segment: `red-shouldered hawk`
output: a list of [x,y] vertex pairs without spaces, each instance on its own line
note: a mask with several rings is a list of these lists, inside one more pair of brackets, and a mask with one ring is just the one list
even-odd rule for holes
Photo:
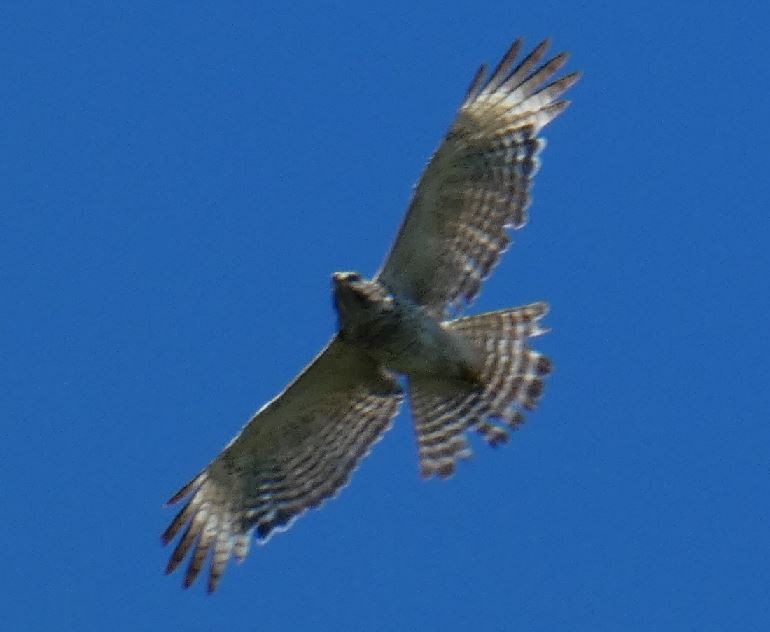
[[210,556],[208,590],[214,592],[229,558],[245,558],[253,533],[263,542],[276,530],[285,528],[308,508],[317,507],[344,487],[353,469],[388,428],[404,396],[397,377],[402,377],[409,397],[417,438],[421,476],[449,477],[459,460],[470,455],[466,432],[477,431],[491,446],[508,440],[508,430],[522,422],[522,411],[535,408],[550,361],[529,347],[529,339],[544,333],[539,322],[548,309],[544,302],[463,318],[454,316],[471,302],[510,241],[506,228],[520,228],[526,223],[531,184],[543,144],[539,131],[569,105],[559,97],[579,78],[577,72],[547,83],[567,60],[563,53],[541,65],[548,43],[543,42],[515,66],[522,43],[517,39],[488,79],[484,65],[479,69],[449,131],[422,175],[396,240],[380,272],[370,281],[353,272],[333,274],[333,291],[339,331],[316,358],[282,393],[262,407],[214,461],[170,499],[169,505],[190,497],[161,538],[167,544],[184,529],[167,566],[169,574],[190,554],[183,586],[191,585]]

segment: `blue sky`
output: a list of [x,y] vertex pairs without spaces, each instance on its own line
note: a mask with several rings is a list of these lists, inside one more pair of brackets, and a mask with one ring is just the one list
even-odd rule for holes
[[[273,630],[761,630],[770,627],[770,397],[768,393],[768,116],[767,10],[759,3],[546,2],[300,4],[266,8],[255,2],[197,3],[6,3],[0,11],[0,138],[0,226],[2,433],[0,483],[4,619],[7,629],[150,630],[268,629]],[[161,504],[219,451],[257,407],[270,398],[314,355],[333,330],[329,275],[338,268],[375,272],[399,225],[411,186],[448,124],[478,63],[496,60],[519,34],[531,45],[546,36],[573,54],[567,68],[583,70],[570,110],[545,131],[549,142],[535,188],[531,217],[471,312],[548,299],[552,332],[536,344],[556,365],[540,407],[507,447],[494,451],[481,446],[450,482],[420,482],[409,416],[404,412],[338,498],[229,568],[213,599],[161,574],[168,557],[158,538],[174,513]]]

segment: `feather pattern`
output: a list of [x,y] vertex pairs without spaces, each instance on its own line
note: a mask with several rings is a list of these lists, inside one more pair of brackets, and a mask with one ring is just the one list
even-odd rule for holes
[[456,118],[447,135],[431,159],[416,189],[398,236],[378,276],[381,281],[395,293],[409,297],[438,317],[452,316],[470,303],[510,242],[505,228],[519,229],[526,223],[532,182],[539,165],[539,155],[545,143],[539,136],[540,130],[563,111],[569,103],[558,99],[578,78],[577,72],[547,83],[566,61],[564,52],[538,67],[549,45],[546,39],[517,65],[513,67],[522,45],[517,39],[488,79],[484,80],[484,66],[475,76]]
[[308,509],[318,507],[342,488],[359,462],[388,428],[397,412],[401,399],[400,387],[393,379],[336,338],[292,385],[255,415],[236,439],[201,473],[170,499],[169,505],[190,497],[161,537],[168,545],[185,526],[185,531],[173,550],[165,572],[172,573],[189,554],[189,560],[182,585],[190,587],[210,557],[208,591],[214,592],[231,555],[241,560],[246,556],[252,534],[264,543],[275,531],[287,529],[294,520]]
[[553,80],[567,59],[563,53],[543,63],[549,42],[544,41],[518,62],[522,41],[517,39],[489,76],[483,64],[474,77],[451,128],[426,167],[387,259],[374,281],[365,281],[356,273],[335,273],[335,302],[341,331],[284,391],[260,409],[215,460],[171,497],[167,504],[183,504],[161,537],[164,544],[174,544],[165,572],[172,573],[187,559],[182,584],[188,588],[208,565],[208,592],[216,590],[229,559],[244,560],[254,537],[260,542],[289,527],[298,516],[332,498],[347,483],[353,470],[392,423],[403,397],[394,372],[407,375],[422,477],[449,477],[459,460],[471,456],[467,435],[472,429],[493,447],[508,440],[508,431],[523,422],[523,411],[535,408],[551,363],[528,346],[528,339],[546,332],[539,324],[547,309],[544,303],[450,320],[472,301],[510,243],[508,228],[518,229],[526,223],[532,184],[544,143],[539,132],[569,105],[560,97],[578,78],[577,72]]
[[543,389],[543,379],[552,369],[547,358],[527,346],[527,339],[545,333],[539,322],[548,310],[543,302],[527,306],[458,319],[444,323],[447,328],[460,334],[481,352],[484,359],[482,371],[476,383],[432,376],[415,376],[409,380],[409,394],[417,439],[421,477],[428,478],[435,476],[445,478],[453,473],[458,460],[470,457],[471,451],[465,435],[467,430],[475,430],[493,447],[509,441],[508,429],[516,429],[523,421],[522,410],[533,410]]

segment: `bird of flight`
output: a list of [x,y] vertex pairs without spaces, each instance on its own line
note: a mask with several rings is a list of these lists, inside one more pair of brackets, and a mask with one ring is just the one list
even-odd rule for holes
[[208,591],[215,591],[229,558],[245,559],[253,536],[264,542],[274,531],[285,529],[301,514],[335,495],[347,482],[354,468],[391,424],[403,399],[408,398],[416,433],[420,472],[423,478],[451,476],[458,462],[471,454],[466,434],[474,430],[493,447],[508,440],[508,431],[523,422],[522,412],[535,407],[550,369],[549,359],[530,348],[529,339],[545,333],[540,323],[548,308],[544,302],[459,318],[457,313],[470,303],[510,242],[507,228],[518,229],[526,223],[532,183],[544,144],[539,131],[568,107],[561,95],[580,78],[577,72],[552,80],[568,58],[563,52],[542,64],[549,42],[544,41],[517,63],[522,41],[516,40],[490,76],[483,65],[474,77],[452,125],[421,176],[400,229],[381,270],[370,280],[355,272],[336,272],[331,279],[339,329],[322,351],[285,390],[263,406],[224,450],[169,500],[169,504],[187,501],[161,537],[167,545],[183,530],[165,571],[170,574],[190,554],[183,585],[189,587],[209,560]]

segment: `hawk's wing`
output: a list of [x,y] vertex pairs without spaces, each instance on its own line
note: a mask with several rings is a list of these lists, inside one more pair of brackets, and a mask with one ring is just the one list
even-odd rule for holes
[[359,461],[388,427],[401,402],[401,389],[391,376],[383,372],[371,361],[335,337],[294,382],[256,414],[237,436],[209,466],[172,497],[169,505],[191,496],[161,538],[168,544],[185,525],[186,530],[173,551],[166,571],[171,573],[191,550],[191,556],[184,580],[185,588],[193,582],[211,553],[208,591],[214,590],[229,558],[243,559],[247,553],[252,532],[256,530],[259,539],[266,540],[274,529],[285,528],[306,509],[318,506],[342,487]]
[[489,78],[485,80],[485,66],[480,68],[449,132],[431,159],[419,182],[396,240],[378,278],[397,294],[408,296],[438,316],[460,309],[476,296],[481,284],[510,242],[505,227],[521,228],[526,222],[531,183],[538,166],[538,155],[545,142],[537,137],[541,129],[563,111],[569,102],[557,100],[578,78],[577,72],[546,84],[566,61],[564,52],[538,67],[549,43],[545,41],[513,68],[521,43],[518,39]]

